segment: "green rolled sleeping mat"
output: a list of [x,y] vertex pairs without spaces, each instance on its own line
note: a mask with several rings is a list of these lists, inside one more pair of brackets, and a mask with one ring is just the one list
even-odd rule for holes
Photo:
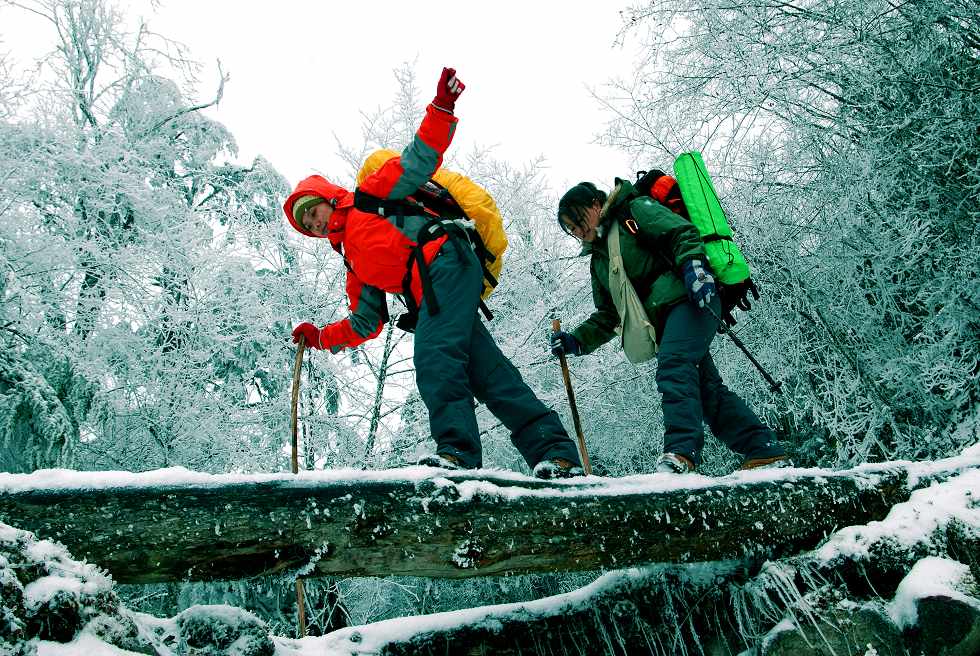
[[674,172],[681,195],[691,220],[701,233],[705,249],[711,268],[720,282],[726,285],[734,285],[747,280],[750,276],[749,267],[737,244],[733,240],[733,233],[715,190],[700,153],[695,150],[679,155],[674,164]]

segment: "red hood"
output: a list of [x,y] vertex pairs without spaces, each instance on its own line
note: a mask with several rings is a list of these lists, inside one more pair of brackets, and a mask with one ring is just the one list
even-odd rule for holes
[[341,212],[335,211],[353,205],[353,195],[345,189],[331,183],[319,175],[312,175],[301,181],[285,201],[283,207],[284,211],[291,226],[303,235],[316,238],[322,238],[323,236],[312,234],[294,219],[292,209],[296,200],[303,196],[312,195],[320,196],[332,204],[336,208],[328,223],[328,237],[336,250],[343,241],[347,211]]

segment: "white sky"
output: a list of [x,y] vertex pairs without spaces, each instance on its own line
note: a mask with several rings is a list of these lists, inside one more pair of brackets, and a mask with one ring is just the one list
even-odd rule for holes
[[[397,87],[392,70],[413,60],[424,102],[429,100],[443,65],[454,66],[467,87],[456,108],[461,121],[453,149],[463,155],[472,145],[495,146],[495,156],[518,165],[540,154],[548,159],[550,188],[556,193],[581,180],[592,180],[606,187],[613,177],[633,172],[627,155],[591,143],[609,118],[588,92],[616,76],[628,76],[635,56],[635,37],[625,48],[613,45],[621,24],[619,11],[626,3],[572,0],[472,2],[448,2],[374,0],[362,2],[167,0],[155,12],[145,2],[127,3],[129,16],[143,15],[152,30],[187,45],[193,58],[207,64],[198,96],[210,99],[218,77],[214,63],[218,58],[231,78],[219,107],[207,113],[230,128],[245,160],[262,153],[292,183],[313,172],[351,174],[335,156],[335,133],[347,144],[360,144],[360,111],[390,105]],[[22,63],[53,43],[44,22],[4,7],[0,11],[0,47]]]

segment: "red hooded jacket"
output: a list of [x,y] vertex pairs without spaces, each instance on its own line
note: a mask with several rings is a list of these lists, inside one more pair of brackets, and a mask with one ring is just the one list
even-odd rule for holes
[[[317,238],[294,219],[292,209],[295,200],[308,195],[317,195],[332,203],[334,209],[327,226],[327,235],[333,247],[344,255],[348,268],[346,289],[350,300],[351,316],[323,327],[320,334],[321,345],[335,352],[345,347],[354,347],[380,333],[387,315],[386,293],[402,293],[410,252],[426,217],[406,217],[398,224],[394,218],[361,211],[354,207],[354,194],[328,181],[321,176],[315,175],[302,180],[282,205],[289,222],[298,232]],[[380,198],[399,199],[407,197],[432,176],[442,163],[443,155],[452,141],[458,119],[450,113],[437,109],[431,103],[415,137],[398,158],[391,159],[363,181],[359,188],[366,193]],[[431,263],[447,238],[442,237],[426,244],[423,248],[426,263]],[[417,303],[422,303],[421,285],[416,265],[412,275],[412,293]]]

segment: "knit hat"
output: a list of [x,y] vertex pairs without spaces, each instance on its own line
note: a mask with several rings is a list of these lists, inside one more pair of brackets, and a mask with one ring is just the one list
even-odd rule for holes
[[302,218],[307,210],[319,204],[327,201],[323,197],[315,195],[305,195],[297,199],[293,204],[292,211],[295,221],[299,226],[303,226]]

